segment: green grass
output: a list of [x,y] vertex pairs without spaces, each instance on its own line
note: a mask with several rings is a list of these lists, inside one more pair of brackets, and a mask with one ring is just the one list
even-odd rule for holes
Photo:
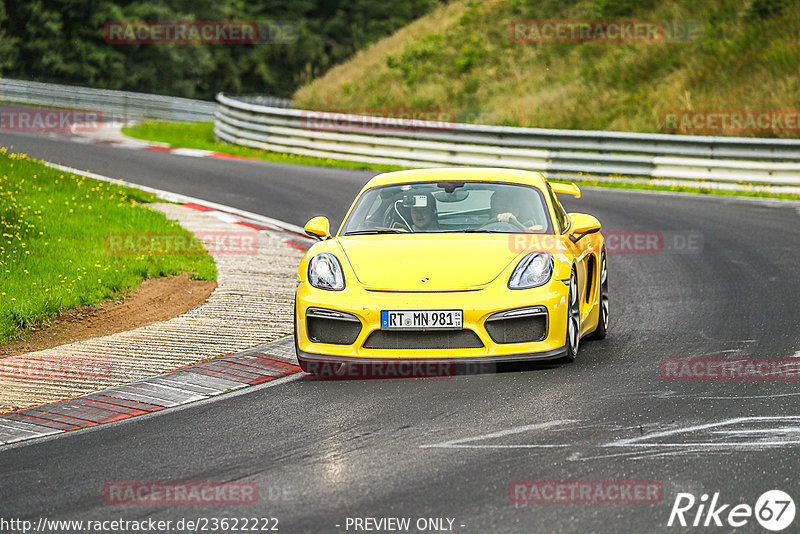
[[[341,160],[304,157],[265,151],[215,142],[212,123],[142,123],[135,126],[123,128],[124,134],[150,141],[169,143],[172,147],[208,149],[239,156],[256,157],[253,153],[260,153],[260,159],[290,163],[375,170],[381,172],[408,169],[407,167],[380,164],[358,163]],[[800,200],[800,195],[795,194],[755,191],[714,189],[700,184],[696,187],[684,186],[670,186],[658,185],[644,181],[635,183],[597,181],[588,176],[586,178],[575,182],[579,185],[610,188],[671,191],[730,196],[741,196],[775,198]]]
[[[731,196],[765,198],[772,198],[790,200],[800,200],[800,194],[782,193],[776,193],[754,190],[737,190],[717,189],[706,186],[701,182],[695,187],[681,185],[671,186],[659,184],[643,180],[640,182],[628,183],[630,182],[610,182],[593,180],[588,176],[583,179],[570,180],[582,187],[592,187],[622,189],[632,189],[658,191],[665,191],[724,196]],[[561,182],[565,180],[554,179],[553,182]],[[738,185],[743,185],[747,186],[748,184],[739,183]],[[618,176],[615,178],[622,178]]]
[[109,234],[152,233],[193,239],[190,233],[145,204],[156,199],[148,193],[59,171],[20,154],[8,154],[5,148],[0,148],[0,343],[18,337],[27,327],[45,322],[65,308],[99,303],[108,298],[124,295],[145,279],[188,273],[192,279],[216,280],[216,267],[212,257],[202,249],[173,254],[147,252],[116,254],[107,247]]
[[257,159],[266,161],[310,165],[321,166],[331,166],[355,169],[368,169],[388,172],[407,168],[402,166],[383,164],[372,164],[275,152],[224,143],[217,140],[213,131],[213,123],[209,122],[181,123],[165,123],[146,122],[124,127],[121,131],[128,136],[149,141],[165,143],[175,148],[188,148],[208,150],[237,156]]
[[[667,111],[764,110],[796,110],[800,108],[800,0],[700,0],[677,2],[650,0],[454,0],[359,53],[298,90],[292,98],[300,109],[449,109],[475,123],[531,127],[671,133],[664,119]],[[677,21],[692,32],[685,40],[664,40],[652,43],[637,42],[535,43],[514,41],[508,27],[516,21],[549,19]],[[798,132],[768,126],[757,132],[718,132],[722,135],[798,137]]]

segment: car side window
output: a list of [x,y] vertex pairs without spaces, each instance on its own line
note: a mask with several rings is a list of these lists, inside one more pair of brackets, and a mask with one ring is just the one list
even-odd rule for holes
[[554,193],[549,183],[547,183],[547,188],[554,211],[558,225],[561,233],[563,233],[567,228],[569,224],[568,218],[566,213]]

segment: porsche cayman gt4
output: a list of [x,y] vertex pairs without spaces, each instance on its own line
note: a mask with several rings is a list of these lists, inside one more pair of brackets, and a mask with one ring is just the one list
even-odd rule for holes
[[583,336],[606,337],[609,317],[606,249],[599,220],[588,214],[566,213],[555,193],[581,197],[577,185],[549,183],[541,173],[502,169],[458,169],[401,170],[376,176],[360,191],[337,233],[331,234],[327,218],[317,217],[308,222],[304,231],[320,240],[309,249],[300,263],[295,303],[295,345],[301,368],[313,374],[315,365],[324,362],[353,363],[418,362],[488,362],[545,359],[574,360]]

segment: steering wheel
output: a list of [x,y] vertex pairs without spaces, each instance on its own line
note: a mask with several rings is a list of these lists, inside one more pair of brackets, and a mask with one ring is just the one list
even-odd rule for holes
[[384,214],[382,226],[386,228],[395,228],[395,224],[402,224],[403,228],[399,228],[409,232],[413,231],[409,224],[405,220],[402,216],[396,217],[395,214],[395,207],[394,203],[389,205]]

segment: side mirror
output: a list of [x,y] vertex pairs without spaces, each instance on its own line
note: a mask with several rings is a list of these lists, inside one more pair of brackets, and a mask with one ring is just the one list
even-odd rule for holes
[[574,243],[576,242],[586,235],[597,232],[601,229],[601,223],[593,216],[587,214],[577,213],[570,213],[568,216],[570,220],[570,238]]
[[330,238],[329,220],[325,217],[321,217],[316,217],[307,222],[304,228],[305,233],[312,237],[322,240]]

